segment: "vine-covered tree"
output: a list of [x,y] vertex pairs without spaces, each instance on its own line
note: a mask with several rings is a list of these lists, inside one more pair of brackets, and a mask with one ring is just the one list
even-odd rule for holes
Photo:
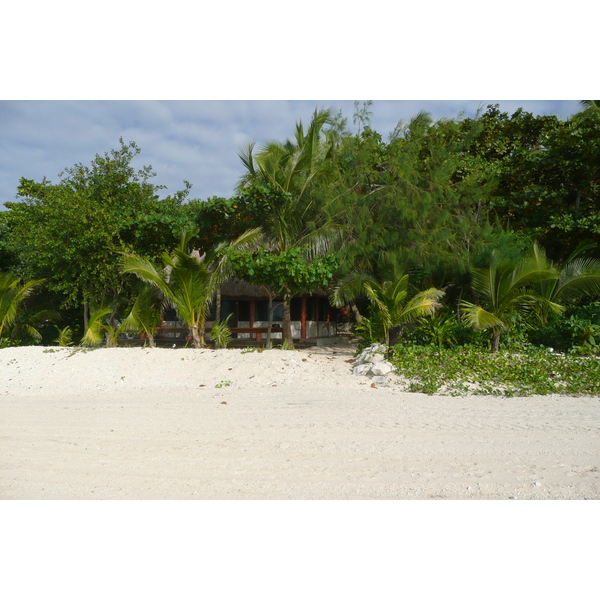
[[[283,143],[273,141],[265,144],[255,155],[253,143],[239,155],[247,171],[240,180],[238,188],[240,192],[251,192],[266,208],[262,227],[265,234],[264,245],[274,255],[289,255],[293,251],[299,251],[307,262],[326,256],[342,241],[343,229],[331,220],[320,195],[316,190],[318,184],[325,182],[332,167],[332,159],[335,149],[335,140],[324,133],[324,127],[330,122],[331,112],[327,110],[316,110],[306,131],[300,121],[296,126],[294,140]],[[290,305],[293,292],[291,286],[285,286],[283,293],[283,341],[293,346]]]

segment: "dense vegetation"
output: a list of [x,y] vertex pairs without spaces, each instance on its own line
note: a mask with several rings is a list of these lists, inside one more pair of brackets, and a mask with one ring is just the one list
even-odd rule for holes
[[[353,320],[364,345],[378,340],[390,344],[398,368],[416,381],[414,389],[459,391],[472,387],[473,378],[485,383],[479,388],[507,393],[598,392],[597,361],[600,325],[600,115],[595,102],[582,103],[582,110],[565,121],[553,116],[535,116],[520,109],[510,116],[492,105],[476,117],[435,122],[424,112],[397,126],[386,141],[372,128],[369,102],[356,105],[353,131],[341,114],[317,109],[306,128],[299,122],[291,139],[241,151],[239,187],[232,198],[189,199],[190,187],[160,200],[151,166],[135,171],[130,163],[141,152],[133,141],[94,159],[89,166],[78,164],[66,169],[58,183],[21,179],[16,202],[5,202],[7,210],[0,213],[0,344],[114,344],[125,329],[141,332],[152,342],[162,305],[173,305],[189,327],[195,346],[202,346],[208,306],[219,299],[220,283],[233,274],[264,287],[270,297],[283,301],[283,340],[291,346],[290,305],[293,296],[317,289],[329,288],[331,301]],[[546,348],[572,355],[558,357]]]

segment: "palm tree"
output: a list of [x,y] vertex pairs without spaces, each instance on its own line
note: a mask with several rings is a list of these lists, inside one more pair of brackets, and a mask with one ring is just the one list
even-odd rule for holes
[[[299,247],[308,261],[325,255],[335,249],[342,239],[343,229],[327,217],[327,207],[312,193],[316,182],[326,177],[336,145],[332,135],[324,134],[324,126],[331,122],[331,110],[315,110],[309,126],[305,133],[302,122],[297,123],[294,141],[288,140],[284,143],[268,141],[258,153],[254,154],[254,142],[239,154],[246,171],[238,185],[238,190],[257,184],[265,184],[272,189],[278,202],[271,202],[270,215],[263,227],[265,233],[264,246],[276,255]],[[283,298],[283,341],[292,346],[291,315],[290,307],[292,294],[288,289]]]
[[474,292],[484,301],[482,306],[462,300],[460,305],[464,321],[475,329],[492,329],[491,352],[498,352],[500,336],[509,326],[508,318],[515,313],[527,314],[536,311],[562,312],[564,307],[544,297],[534,286],[547,281],[558,279],[559,274],[553,266],[547,263],[540,262],[539,258],[534,254],[518,262],[503,260],[498,252],[493,250],[488,268],[477,269],[473,272],[471,284]]
[[148,344],[152,349],[155,345],[154,338],[154,333],[161,323],[161,313],[162,303],[159,290],[156,286],[147,285],[138,295],[130,312],[123,321],[121,325],[125,331],[134,331],[145,336],[148,340]]
[[125,330],[123,323],[117,326],[110,323],[105,323],[106,317],[113,313],[113,309],[106,307],[99,307],[92,311],[89,317],[87,328],[81,342],[85,346],[98,346],[105,338],[106,342],[106,347],[112,347],[116,346],[119,335]]
[[229,273],[229,261],[223,250],[227,247],[239,248],[255,244],[262,234],[259,228],[245,232],[233,242],[220,244],[200,258],[187,253],[188,246],[193,236],[193,230],[188,230],[183,233],[179,245],[170,255],[166,253],[162,254],[163,269],[158,269],[147,259],[133,255],[124,255],[123,264],[123,272],[130,272],[157,288],[167,302],[174,306],[179,316],[187,325],[196,348],[205,346],[205,325],[209,307],[221,282]]
[[584,110],[591,109],[596,111],[600,111],[600,100],[580,100],[580,105]]
[[407,324],[434,313],[436,309],[441,306],[439,301],[445,292],[434,288],[419,292],[410,297],[408,289],[409,283],[409,278],[407,274],[402,273],[396,265],[390,265],[388,269],[383,269],[380,278],[371,273],[349,273],[334,286],[331,296],[332,303],[337,306],[341,306],[364,294],[368,299],[375,314],[382,326],[385,344],[389,347],[390,343],[390,330],[397,326]]
[[[537,292],[548,301],[548,305],[542,305],[537,312],[537,316],[542,323],[547,323],[549,311],[544,309],[553,302],[562,306],[576,302],[584,297],[594,297],[600,295],[600,259],[579,256],[584,252],[597,246],[596,242],[582,241],[577,247],[562,266],[557,266],[559,278],[541,281],[536,284]],[[540,268],[556,267],[547,259],[544,249],[535,242],[532,253]]]
[[[9,273],[0,273],[0,342],[1,344],[5,332],[17,322],[17,318],[24,301],[31,295],[36,287],[43,283],[44,279],[26,281],[22,283],[19,277]],[[40,333],[31,324],[25,324],[21,326],[31,335],[37,339],[41,338]]]

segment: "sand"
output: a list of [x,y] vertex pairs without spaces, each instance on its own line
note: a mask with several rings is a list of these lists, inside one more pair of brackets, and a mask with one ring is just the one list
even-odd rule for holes
[[21,347],[0,350],[0,499],[299,499],[600,499],[600,397],[533,396],[528,398],[431,396],[406,392],[401,380],[386,387],[372,387],[368,377],[351,375],[352,343],[294,351],[270,350],[266,351],[120,348],[87,350],[68,348]]

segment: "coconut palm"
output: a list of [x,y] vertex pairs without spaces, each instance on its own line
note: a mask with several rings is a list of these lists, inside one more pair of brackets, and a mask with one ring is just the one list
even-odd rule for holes
[[[44,280],[42,279],[26,281],[22,283],[19,277],[9,273],[0,273],[0,344],[8,329],[14,326],[17,321],[19,312],[24,302]],[[40,334],[34,326],[28,323],[23,323],[22,328],[33,337],[37,339],[41,338]]]
[[123,272],[130,272],[157,288],[166,302],[175,308],[179,317],[188,325],[195,348],[205,346],[204,340],[206,319],[210,305],[220,283],[229,275],[229,261],[223,251],[226,247],[241,248],[255,244],[262,234],[260,229],[253,229],[246,232],[232,242],[221,244],[201,257],[190,255],[187,250],[193,235],[192,229],[182,233],[179,246],[170,254],[164,252],[161,257],[164,266],[159,269],[147,259],[133,255],[124,255],[123,264]]
[[[544,249],[537,244],[534,244],[532,254],[540,268],[556,267],[559,273],[559,278],[540,281],[536,284],[537,292],[550,303],[555,303],[562,306],[576,302],[584,297],[594,297],[600,295],[600,259],[579,256],[584,252],[597,246],[596,242],[582,241],[562,266],[556,266],[547,259]],[[545,304],[540,306],[537,312],[537,316],[542,323],[547,323],[549,312],[546,308],[551,304]]]
[[341,306],[364,294],[368,299],[378,321],[382,326],[385,344],[389,347],[390,343],[390,329],[396,326],[407,324],[434,313],[440,306],[439,300],[444,295],[443,291],[433,288],[416,293],[411,297],[409,293],[409,278],[396,267],[382,270],[385,274],[381,279],[377,278],[371,273],[352,273],[348,274],[334,286],[331,296],[332,303],[337,306]]
[[113,309],[106,307],[100,307],[93,310],[89,317],[88,326],[81,341],[82,345],[87,346],[98,346],[104,339],[106,343],[106,347],[113,347],[117,345],[118,336],[126,329],[122,323],[117,326],[105,322],[107,316],[112,315]]
[[121,325],[125,331],[134,331],[146,337],[151,348],[155,347],[154,337],[155,331],[161,324],[161,316],[162,302],[160,292],[155,286],[147,285],[138,295],[130,312],[123,321]]
[[491,352],[498,352],[500,336],[509,326],[509,317],[514,314],[529,314],[535,311],[543,311],[562,312],[565,308],[543,296],[534,286],[543,282],[558,279],[559,275],[557,271],[551,264],[540,262],[539,257],[534,254],[518,262],[503,259],[498,252],[493,250],[488,268],[476,269],[472,275],[471,286],[476,295],[481,298],[483,306],[463,300],[460,305],[464,321],[475,329],[492,329]]
[[580,105],[584,110],[591,109],[596,111],[600,111],[600,100],[580,100]]
[[[306,133],[301,122],[296,125],[294,140],[283,143],[272,141],[266,143],[255,155],[253,142],[239,154],[246,171],[239,181],[238,190],[256,184],[265,184],[273,190],[278,202],[272,202],[270,214],[263,226],[265,234],[264,246],[276,255],[299,247],[303,252],[307,261],[327,254],[340,244],[343,234],[342,228],[326,217],[327,209],[313,193],[315,183],[326,177],[336,145],[333,137],[324,132],[325,125],[331,123],[331,110],[315,110]],[[292,295],[288,290],[283,299],[283,341],[292,346],[290,304]]]

